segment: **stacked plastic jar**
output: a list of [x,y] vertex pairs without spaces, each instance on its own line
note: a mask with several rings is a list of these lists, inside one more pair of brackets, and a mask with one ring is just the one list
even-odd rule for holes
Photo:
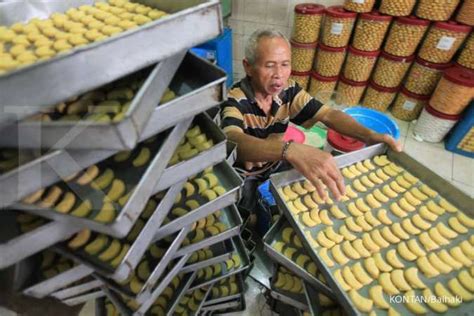
[[328,102],[331,98],[337,84],[338,76],[330,77],[325,77],[320,75],[314,71],[311,74],[311,78],[308,93],[312,96],[317,100],[324,104]]
[[402,89],[398,94],[396,99],[391,109],[393,116],[401,120],[408,121],[412,121],[418,118],[423,108],[429,100],[430,96],[428,95],[421,95],[410,92],[406,88],[402,88]]
[[316,49],[316,43],[312,44],[304,44],[298,43],[294,41],[291,41],[291,52],[292,58],[291,62],[292,66],[292,70],[296,72],[306,72],[311,71]]
[[350,106],[354,106],[358,104],[362,96],[367,85],[367,82],[358,82],[347,79],[341,76],[338,83],[335,98],[335,102],[340,105]]
[[469,69],[474,70],[474,33],[471,33],[471,34],[460,54],[457,60],[458,64]]
[[420,49],[419,56],[423,59],[435,63],[445,63],[450,62],[452,58],[468,35],[471,30],[471,27],[450,21],[451,22],[437,22],[430,28],[426,37]]
[[375,4],[375,0],[345,0],[344,7],[346,10],[354,12],[363,13],[370,12]]
[[416,3],[416,0],[382,0],[380,5],[380,9],[379,9],[381,13],[393,16],[406,16],[410,15]]
[[420,0],[417,7],[416,15],[421,18],[433,21],[446,21],[450,19],[460,1],[461,0],[435,0],[437,1],[429,0]]
[[382,52],[379,58],[373,74],[372,80],[377,84],[384,87],[391,88],[398,87],[401,83],[415,57],[414,55],[407,57],[400,57],[391,55],[385,52]]
[[318,74],[327,77],[331,77],[339,75],[341,69],[345,59],[346,51],[346,47],[329,47],[319,43],[317,50],[316,56],[314,61],[313,68]]
[[323,26],[322,43],[327,46],[334,47],[345,47],[348,45],[357,14],[355,13],[344,10],[342,6],[333,6],[326,9],[325,13],[325,17]]
[[299,43],[314,43],[318,41],[319,34],[324,12],[325,7],[321,5],[309,3],[302,4],[296,5],[294,10],[295,12],[292,39],[293,40]]
[[454,115],[460,114],[468,105],[472,98],[474,98],[474,73],[461,67],[455,66],[446,70],[443,76],[439,82],[430,100],[430,103],[433,108],[438,111],[445,114]]
[[298,72],[292,71],[291,74],[290,79],[294,80],[300,86],[304,89],[306,90],[308,87],[311,72]]
[[345,78],[353,81],[364,82],[369,80],[372,71],[379,55],[380,51],[369,52],[356,49],[350,46],[348,56],[346,61],[344,67],[343,73]]
[[428,104],[422,111],[416,124],[414,130],[414,134],[417,139],[426,141],[431,142],[438,142],[442,141],[447,134],[454,126],[461,117],[461,115],[450,115],[439,112],[434,109]]
[[467,25],[474,26],[474,1],[472,0],[466,0],[460,8],[457,15],[456,20],[457,21],[461,23],[463,23]]
[[392,88],[388,88],[384,87],[378,85],[373,82],[370,82],[366,90],[362,103],[363,107],[371,108],[383,112],[387,110],[392,103],[399,89],[399,87]]
[[424,60],[419,57],[418,56],[410,69],[405,82],[404,86],[411,92],[422,95],[431,95],[440,79],[442,76],[444,70],[451,66],[451,63],[440,64],[436,64],[428,62]]
[[429,21],[423,20],[411,16],[409,17],[400,17],[395,20],[391,27],[383,50],[392,55],[405,57],[414,54],[426,31],[429,25]]
[[354,34],[354,38],[352,42],[352,46],[358,50],[367,51],[375,51],[379,50],[382,44],[391,21],[392,17],[384,15],[382,15],[377,12],[373,12],[369,13],[365,13],[360,15],[355,28]]

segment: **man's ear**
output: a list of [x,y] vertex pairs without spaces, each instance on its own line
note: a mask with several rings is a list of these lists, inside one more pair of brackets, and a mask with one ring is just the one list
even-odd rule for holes
[[242,62],[243,64],[243,66],[247,76],[251,77],[252,67],[251,65],[245,57]]

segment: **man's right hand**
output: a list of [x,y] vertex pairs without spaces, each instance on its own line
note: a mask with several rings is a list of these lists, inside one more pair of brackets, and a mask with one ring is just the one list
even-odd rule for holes
[[324,183],[331,192],[336,200],[339,200],[345,193],[345,186],[343,178],[337,166],[333,157],[328,153],[307,145],[295,143],[292,143],[288,149],[286,157],[288,162],[314,185],[320,197],[326,199],[327,196],[322,183]]

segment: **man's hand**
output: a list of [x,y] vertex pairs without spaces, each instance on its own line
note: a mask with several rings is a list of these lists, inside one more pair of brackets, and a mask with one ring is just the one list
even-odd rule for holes
[[393,150],[397,152],[403,151],[402,150],[402,145],[400,141],[396,141],[393,137],[388,134],[383,134],[375,133],[375,132],[370,134],[370,135],[366,141],[367,145],[371,145],[379,143],[385,143]]
[[320,197],[326,199],[327,196],[322,183],[324,183],[332,193],[335,199],[338,200],[345,194],[345,187],[343,178],[336,164],[334,159],[330,154],[310,146],[296,143],[292,143],[288,149],[287,154],[287,161],[313,184],[317,190]]

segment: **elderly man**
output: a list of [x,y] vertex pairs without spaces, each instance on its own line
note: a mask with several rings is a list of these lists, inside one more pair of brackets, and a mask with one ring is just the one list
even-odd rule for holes
[[338,201],[345,192],[344,182],[332,156],[328,153],[307,145],[282,141],[289,122],[309,128],[319,121],[340,133],[360,140],[367,144],[385,142],[393,149],[399,151],[401,147],[391,136],[376,133],[362,126],[347,114],[324,105],[317,101],[290,78],[291,70],[291,55],[290,44],[284,35],[279,32],[271,30],[257,30],[251,36],[246,46],[243,64],[247,76],[232,87],[228,93],[228,99],[222,106],[222,128],[230,140],[238,144],[237,165],[245,179],[243,198],[240,206],[250,211],[256,210],[256,187],[272,173],[293,167],[306,177],[315,187],[321,197],[326,198],[324,184]]

